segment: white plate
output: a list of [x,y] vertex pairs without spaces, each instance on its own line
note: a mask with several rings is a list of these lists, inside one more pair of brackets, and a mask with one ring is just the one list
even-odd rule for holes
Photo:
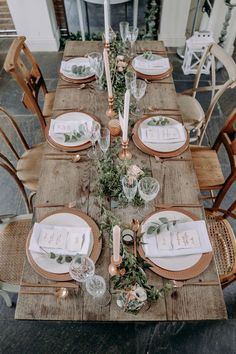
[[[199,261],[202,256],[202,254],[191,255],[175,257],[152,258],[148,258],[158,266],[164,269],[171,271],[179,271],[187,269],[193,266]],[[152,215],[152,216],[145,221],[145,224],[156,220],[161,217],[165,217],[169,219],[170,220],[179,220],[187,222],[192,220],[190,217],[180,212],[174,211],[162,211]],[[144,245],[143,248],[145,247]]]
[[[90,227],[85,220],[78,216],[70,213],[59,213],[48,216],[40,222],[48,225],[69,226],[86,227]],[[36,253],[37,252],[31,252],[31,255],[34,261],[39,267],[48,272],[58,274],[69,273],[69,263],[65,263],[61,264],[57,263],[54,259],[50,259],[48,255]],[[93,246],[94,241],[92,235],[92,230],[91,232],[89,254],[91,253]]]
[[[142,138],[141,132],[141,128],[146,126],[150,128],[147,123],[153,119],[153,118],[157,119],[161,117],[162,116],[154,116],[146,119],[139,125],[138,132],[139,139],[141,140],[144,145],[155,151],[164,152],[170,152],[175,151],[183,146],[186,142],[187,137],[187,133],[185,130],[185,141],[181,142],[171,143],[158,143],[143,142],[141,136]],[[162,117],[168,120],[172,125],[180,124],[181,126],[181,123],[180,123],[174,119],[169,117]]]
[[[67,112],[57,117],[55,120],[65,121],[75,121],[73,120],[80,122],[81,124],[85,122],[85,121],[89,122],[93,122],[93,118],[87,114],[82,112]],[[50,125],[49,131],[49,135],[52,140],[58,144],[69,147],[73,147],[82,145],[88,142],[90,140],[86,139],[82,139],[78,141],[74,142],[65,142],[64,139],[64,135],[62,134],[55,134],[53,131],[52,127]],[[53,124],[54,120],[51,120],[51,124]]]
[[[166,67],[160,68],[162,67],[155,69],[157,70],[152,69],[142,68],[138,66],[137,68],[136,60],[135,59],[143,56],[144,55],[140,55],[133,59],[132,64],[132,65],[134,69],[142,74],[147,75],[159,75],[163,74],[169,70],[170,69],[170,65],[167,69]],[[153,58],[153,60],[162,59],[163,59],[163,57],[159,55],[155,54],[152,54]]]
[[73,58],[69,60],[65,61],[62,61],[60,69],[60,73],[61,73],[66,77],[70,79],[79,80],[83,80],[91,77],[95,74],[94,73],[91,68],[90,70],[90,74],[85,76],[79,76],[71,72],[71,69],[73,65],[82,66],[84,65],[90,68],[89,59],[81,57],[77,57],[79,58]]

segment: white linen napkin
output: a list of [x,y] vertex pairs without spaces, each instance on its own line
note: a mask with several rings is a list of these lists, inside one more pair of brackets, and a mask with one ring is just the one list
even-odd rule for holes
[[49,136],[53,137],[56,134],[64,134],[73,133],[74,131],[78,131],[80,126],[84,124],[85,124],[89,127],[87,128],[90,129],[92,124],[92,121],[84,119],[85,120],[79,120],[57,119],[53,119],[52,121],[51,119],[49,130]]
[[78,76],[73,73],[72,72],[72,66],[74,65],[81,66],[85,66],[90,67],[89,59],[85,58],[78,58],[78,62],[77,63],[74,59],[73,62],[69,61],[66,61],[62,60],[60,68],[60,73],[64,74],[64,75],[69,73],[71,75],[76,77]]
[[143,58],[145,57],[141,55],[141,56],[136,57],[134,60],[134,65],[135,69],[146,69],[155,71],[160,70],[161,72],[166,71],[170,68],[169,58],[163,58],[152,60]]
[[84,254],[88,254],[91,238],[91,227],[82,227],[62,226],[50,225],[39,223],[35,223],[33,229],[30,242],[29,249],[31,251],[39,253],[44,253],[43,249],[44,250],[49,253],[52,252],[56,254],[65,255],[76,255],[77,253]]
[[141,231],[145,231],[143,238],[144,246],[144,250],[146,257],[154,258],[157,257],[171,257],[195,254],[199,254],[209,252],[213,250],[210,243],[206,226],[205,221],[201,220],[199,221],[195,221],[180,223],[177,222],[176,225],[171,227],[169,231],[163,231],[156,235],[148,235],[146,232],[148,224],[144,225],[144,229]]
[[180,124],[172,124],[174,125],[156,126],[152,126],[142,125],[141,128],[141,139],[143,142],[156,143],[176,143],[185,141],[186,137],[185,136],[185,132],[184,127]]

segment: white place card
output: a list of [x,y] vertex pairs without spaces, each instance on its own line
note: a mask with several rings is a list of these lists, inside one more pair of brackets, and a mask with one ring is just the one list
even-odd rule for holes
[[180,124],[171,124],[173,125],[159,126],[142,126],[141,129],[141,134],[142,140],[143,142],[158,143],[175,143],[185,141],[185,132],[183,126]]

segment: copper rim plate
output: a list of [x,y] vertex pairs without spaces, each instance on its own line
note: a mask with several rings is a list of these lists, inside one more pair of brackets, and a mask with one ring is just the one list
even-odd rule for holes
[[[145,260],[151,267],[150,269],[155,273],[165,278],[175,280],[185,280],[193,278],[205,271],[210,264],[213,257],[213,252],[203,253],[202,255],[198,262],[197,262],[191,267],[180,271],[173,271],[164,269],[160,267],[154,263],[148,258],[146,258],[143,249],[140,245],[138,251],[141,257],[145,259]],[[183,214],[189,217],[193,220],[200,220],[196,215],[190,212],[180,208],[171,208],[167,210],[170,211],[175,211]],[[156,211],[147,216],[143,221],[143,223],[152,215],[161,212],[161,210],[160,211]],[[165,208],[163,211],[167,211]]]
[[[100,255],[102,247],[102,239],[100,236],[100,231],[95,221],[86,214],[80,211],[74,210],[68,208],[64,208],[54,212],[52,212],[46,215],[41,221],[50,216],[55,214],[66,213],[75,215],[81,218],[91,227],[93,239],[93,247],[90,255],[88,256],[94,261],[92,262],[96,263]],[[27,258],[30,264],[35,271],[37,273],[47,279],[58,281],[68,281],[72,279],[68,273],[62,273],[60,274],[49,272],[41,268],[34,260],[29,249],[29,245],[31,237],[32,229],[28,236],[26,244],[26,252]]]
[[[50,125],[47,125],[45,129],[45,137],[50,146],[57,149],[61,151],[75,152],[84,150],[90,148],[92,144],[91,143],[90,141],[80,145],[76,146],[65,146],[56,142],[50,137],[49,132]],[[55,119],[60,116],[66,113],[73,112],[79,112],[84,113],[88,115],[93,119],[99,123],[98,118],[94,115],[90,113],[85,112],[81,110],[82,111],[77,111],[72,109],[72,110],[64,112],[61,113],[56,116],[55,115]]]
[[[143,143],[139,137],[138,132],[138,130],[140,125],[143,121],[152,117],[156,117],[158,115],[154,114],[156,115],[148,115],[148,117],[144,117],[138,120],[135,125],[132,132],[132,137],[133,141],[138,148],[145,153],[150,155],[152,156],[165,157],[165,158],[177,156],[181,154],[188,148],[189,144],[189,135],[187,131],[186,129],[186,131],[187,137],[185,143],[179,149],[169,152],[162,152],[154,150],[150,148]],[[176,119],[171,115],[170,113],[170,117],[173,119]]]

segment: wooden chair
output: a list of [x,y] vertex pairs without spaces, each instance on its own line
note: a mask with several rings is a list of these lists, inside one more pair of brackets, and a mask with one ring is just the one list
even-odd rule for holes
[[32,226],[32,214],[26,214],[15,217],[10,217],[10,219],[8,215],[0,215],[0,294],[4,299],[8,307],[12,307],[12,302],[8,292],[13,293],[18,293],[20,289],[20,284],[24,263],[26,256],[26,243],[27,237]]
[[[36,62],[32,54],[28,48],[25,43],[26,38],[24,36],[20,36],[15,39],[12,44],[9,50],[4,63],[4,67],[5,71],[10,73],[17,82],[23,91],[22,101],[26,108],[32,112],[37,115],[43,131],[46,125],[45,119],[51,117],[52,109],[55,97],[55,92],[48,92],[41,72],[39,67]],[[41,109],[38,100],[40,90],[43,94],[44,98],[44,103],[42,111]]]
[[[0,127],[0,134],[13,155],[17,162],[15,167],[5,155],[0,151],[0,158],[7,166],[2,166],[13,176],[14,176],[28,189],[34,193],[37,189],[38,183],[38,179],[41,168],[41,164],[43,153],[43,144],[39,144],[34,146],[30,148],[29,147],[23,135],[12,116],[7,112],[4,108],[0,107],[0,112],[4,113],[4,117],[10,124],[16,134],[21,145],[24,151],[24,153],[20,156],[13,145],[10,139],[4,131],[2,127]],[[16,181],[20,188],[21,188],[20,184]]]
[[[201,146],[191,146],[191,150],[194,168],[198,179],[200,190],[206,190],[211,191],[211,196],[201,197],[204,199],[210,199],[214,200],[213,207],[218,209],[225,195],[229,189],[236,180],[236,128],[235,124],[236,120],[236,110],[235,108],[225,123],[212,148]],[[222,144],[224,146],[228,156],[231,170],[229,175],[225,180],[217,153]],[[213,191],[220,190],[215,198]]]
[[232,212],[236,209],[236,202],[235,200],[228,210],[219,209],[206,209],[206,218],[208,227],[209,235],[212,245],[214,252],[214,256],[216,265],[220,279],[222,287],[224,288],[235,280],[236,280],[236,241],[234,233],[232,228],[230,224],[227,219],[229,216],[236,219],[236,214]]
[[[178,104],[183,117],[184,124],[190,132],[190,140],[191,142],[199,140],[199,145],[201,145],[205,133],[213,111],[215,106],[219,99],[224,93],[226,89],[236,87],[236,65],[234,61],[219,45],[212,43],[206,49],[203,55],[196,74],[193,88],[185,91],[177,96]],[[199,87],[199,83],[201,75],[201,70],[203,65],[209,56],[212,56],[211,79],[211,85],[209,86]],[[217,61],[220,61],[225,69],[228,77],[224,83],[219,85],[216,84],[216,76],[215,69]],[[205,113],[200,103],[196,98],[197,92],[211,92],[211,99],[208,107]]]

